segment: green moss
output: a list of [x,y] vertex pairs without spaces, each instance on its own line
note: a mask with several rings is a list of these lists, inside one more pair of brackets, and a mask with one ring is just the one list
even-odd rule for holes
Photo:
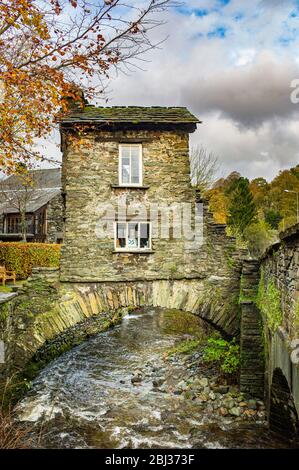
[[283,315],[281,305],[281,299],[279,291],[271,279],[266,285],[264,272],[262,268],[261,273],[256,303],[262,314],[270,331],[274,334],[282,323],[283,319]]
[[295,330],[299,332],[299,298],[298,298],[295,304],[294,319],[294,324]]
[[200,340],[191,340],[191,339],[182,342],[170,349],[165,352],[169,356],[177,354],[189,354],[196,350],[202,345],[202,341]]

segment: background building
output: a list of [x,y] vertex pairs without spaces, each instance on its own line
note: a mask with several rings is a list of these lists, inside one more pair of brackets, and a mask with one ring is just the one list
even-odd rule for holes
[[63,202],[61,190],[61,172],[60,168],[51,169],[33,170],[28,173],[28,178],[12,175],[0,182],[0,239],[3,241],[19,241],[24,239],[24,235],[21,222],[21,212],[26,213],[26,240],[29,242],[40,242],[61,243],[63,236]]

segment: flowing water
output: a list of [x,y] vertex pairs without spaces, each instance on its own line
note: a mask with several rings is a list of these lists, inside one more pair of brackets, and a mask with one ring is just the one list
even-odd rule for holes
[[[126,316],[121,325],[90,339],[54,361],[40,373],[29,393],[19,405],[19,419],[30,423],[34,445],[43,448],[212,448],[284,447],[288,446],[271,437],[263,424],[235,422],[231,417],[224,418],[216,415],[210,406],[199,406],[197,400],[188,398],[183,394],[176,393],[177,384],[198,372],[194,363],[188,364],[184,358],[165,360],[165,351],[192,334],[198,338],[207,335],[207,326],[194,316],[185,313],[156,309],[151,309]],[[132,384],[132,375],[139,378]],[[164,382],[164,387],[159,388],[160,382]],[[199,363],[199,355],[194,355]]]

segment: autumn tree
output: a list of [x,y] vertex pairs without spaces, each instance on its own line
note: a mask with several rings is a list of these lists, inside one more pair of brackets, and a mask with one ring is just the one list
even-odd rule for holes
[[250,191],[248,179],[242,177],[236,180],[229,190],[231,196],[230,199],[230,204],[228,210],[228,218],[227,220],[228,226],[232,228],[233,232],[239,235],[243,236],[245,229],[253,223],[256,219],[257,213],[256,206],[254,202],[253,197]]
[[105,79],[109,77],[111,69],[117,67],[129,67],[138,60],[143,60],[143,54],[160,43],[151,41],[151,31],[162,23],[161,16],[163,11],[173,5],[172,0],[146,0],[126,3],[120,0],[0,0],[0,168],[6,172],[15,171],[17,162],[27,162],[38,155],[33,149],[36,138],[46,137],[51,131],[61,112],[66,112],[70,98],[80,101],[79,89],[84,91],[87,98],[99,97],[103,92]]

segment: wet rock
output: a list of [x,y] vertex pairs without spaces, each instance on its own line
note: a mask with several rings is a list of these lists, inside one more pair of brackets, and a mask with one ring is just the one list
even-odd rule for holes
[[141,383],[142,381],[142,377],[138,376],[133,376],[131,379],[131,383],[134,384]]
[[165,379],[163,378],[158,378],[154,380],[153,381],[153,386],[155,387],[159,387],[164,383]]
[[224,395],[228,393],[229,391],[229,386],[221,385],[219,386],[214,386],[213,389],[214,392],[217,393]]
[[140,370],[136,370],[134,373],[133,377],[131,378],[131,382],[132,384],[136,384],[142,382],[143,378],[142,372]]
[[121,379],[120,382],[121,384],[125,384],[125,380]]
[[220,407],[219,412],[220,415],[224,417],[228,416],[228,410],[226,408],[222,407]]
[[198,398],[203,402],[207,402],[209,400],[209,396],[207,394],[203,393],[199,395]]
[[230,409],[229,413],[230,415],[238,417],[241,416],[241,409],[238,407],[234,407]]
[[184,381],[180,381],[182,382],[179,382],[177,386],[178,388],[179,389],[183,391],[186,391],[188,388],[187,383]]
[[251,410],[256,410],[257,408],[257,404],[256,400],[250,399],[248,402],[248,408]]
[[199,383],[198,381],[199,385],[200,385],[204,388],[208,386],[208,382],[209,383],[207,378],[203,378],[199,379]]

